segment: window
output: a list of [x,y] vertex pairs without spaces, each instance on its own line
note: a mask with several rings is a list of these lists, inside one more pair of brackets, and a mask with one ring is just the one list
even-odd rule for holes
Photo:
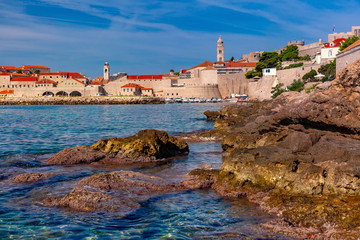
[[123,92],[125,92],[125,88],[124,87]]
[[222,52],[222,50],[219,50],[219,54],[223,53]]
[[328,54],[329,57],[333,56],[332,55],[332,50],[330,50]]

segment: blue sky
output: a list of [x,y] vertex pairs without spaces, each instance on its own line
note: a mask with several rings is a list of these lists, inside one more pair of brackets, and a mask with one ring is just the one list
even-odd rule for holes
[[105,61],[109,61],[111,73],[124,72],[131,74],[157,74],[168,73],[171,68],[177,71],[182,68],[188,68],[207,60],[216,61],[216,42],[220,34],[223,38],[225,47],[225,58],[230,59],[233,55],[236,59],[251,51],[272,51],[285,46],[288,40],[304,40],[308,43],[316,42],[320,38],[327,40],[327,34],[332,32],[333,23],[337,32],[351,31],[351,27],[360,25],[359,11],[360,1],[269,0],[265,1],[253,0],[166,0],[103,0],[0,0],[0,65],[10,66],[33,65],[46,65],[54,71],[78,71],[92,78],[102,75],[102,68]]

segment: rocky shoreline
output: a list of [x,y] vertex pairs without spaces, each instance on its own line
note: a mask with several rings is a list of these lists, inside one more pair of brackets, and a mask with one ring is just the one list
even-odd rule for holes
[[235,105],[222,107],[219,115],[211,114],[211,118],[215,119],[214,130],[205,133],[183,136],[183,139],[204,140],[211,138],[222,141],[223,155],[223,163],[220,170],[204,169],[194,169],[183,183],[186,187],[194,189],[212,188],[221,195],[233,198],[246,197],[251,201],[259,204],[263,210],[279,216],[279,220],[263,225],[271,230],[301,239],[358,239],[360,235],[360,81],[360,60],[341,71],[333,82],[320,84],[311,94],[292,92],[285,93],[273,101],[239,106]]
[[0,105],[106,105],[129,104],[164,104],[165,102],[164,98],[150,97],[37,97],[31,98],[29,97],[23,98],[7,97],[5,98],[0,98]]

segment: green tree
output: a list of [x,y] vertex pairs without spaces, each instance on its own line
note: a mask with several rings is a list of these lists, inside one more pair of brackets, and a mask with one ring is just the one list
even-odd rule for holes
[[258,63],[256,65],[255,70],[258,72],[262,73],[262,70],[265,68],[273,68],[277,67],[279,59],[279,57],[278,53],[274,52],[264,52],[261,56]]
[[302,78],[303,81],[305,82],[314,81],[315,79],[315,77],[317,74],[316,70],[311,70],[311,71],[305,74]]
[[18,70],[17,73],[22,73],[22,70]]
[[284,50],[280,56],[281,61],[295,60],[299,58],[299,53],[298,46],[294,45],[289,45],[291,46],[287,46],[285,50]]
[[34,73],[36,74],[40,74],[40,70],[35,70]]
[[298,80],[294,80],[292,84],[286,87],[291,91],[299,91],[299,92],[303,90],[304,88],[304,82],[302,82],[299,78]]
[[277,84],[275,87],[272,87],[272,91],[271,92],[272,96],[270,96],[274,99],[281,94],[286,91],[286,90],[282,88],[285,85],[282,83]]
[[261,76],[261,72],[257,72],[256,70],[251,70],[253,71],[249,71],[245,74],[246,78],[249,78],[247,79],[252,78],[257,76]]
[[234,61],[235,59],[233,55],[230,60],[230,61]]
[[335,76],[336,74],[336,59],[332,61],[329,64],[323,65],[318,69],[318,72],[324,74],[325,76],[325,78],[329,78],[331,76]]
[[359,40],[359,37],[355,36],[354,36],[347,38],[341,45],[339,48],[339,51],[343,51],[346,48],[351,45],[358,40]]

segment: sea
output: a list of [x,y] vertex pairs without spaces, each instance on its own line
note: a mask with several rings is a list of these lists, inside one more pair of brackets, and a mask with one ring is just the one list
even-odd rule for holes
[[[174,136],[189,133],[213,129],[213,122],[207,122],[203,112],[207,110],[220,110],[221,104],[205,104],[119,105],[4,106],[0,106],[0,239],[291,239],[284,236],[273,233],[263,228],[262,224],[275,218],[261,211],[258,206],[249,202],[245,199],[229,199],[221,197],[211,190],[191,190],[157,196],[140,203],[140,208],[122,218],[111,212],[77,212],[66,209],[46,207],[40,202],[49,197],[63,196],[70,192],[76,183],[83,178],[101,172],[115,171],[122,168],[105,169],[83,165],[79,166],[54,166],[46,164],[45,160],[64,148],[79,145],[91,145],[104,138],[130,136],[144,129],[154,129],[163,130]],[[181,181],[190,170],[201,167],[203,163],[210,164],[215,168],[220,168],[222,161],[222,153],[221,144],[216,142],[189,143],[190,154],[168,164],[142,168],[127,168],[127,170],[139,171],[146,174],[157,176],[177,182]],[[32,172],[52,172],[51,178],[36,183],[26,184],[13,183],[11,179],[15,175]]]

